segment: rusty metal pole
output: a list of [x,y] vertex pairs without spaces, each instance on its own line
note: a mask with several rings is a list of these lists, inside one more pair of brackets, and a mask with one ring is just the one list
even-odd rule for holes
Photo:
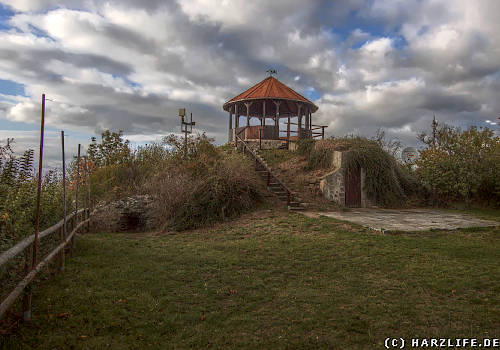
[[87,185],[88,187],[87,178],[88,177],[87,170],[87,158],[88,157],[84,156],[84,169],[83,167],[84,175],[84,189],[85,193],[84,196],[85,209],[83,217],[84,220],[86,220],[88,215],[88,194]]
[[[82,145],[78,144],[77,166],[76,190],[75,199],[75,209],[74,224],[75,222],[73,229],[78,225],[78,197],[80,176],[80,154],[81,146]],[[71,248],[73,252],[74,246],[75,235],[74,234],[71,240]]]
[[44,130],[45,108],[45,94],[42,94],[42,102],[41,121],[40,142],[39,165],[38,179],[37,200],[36,210],[35,225],[35,235],[33,245],[32,269],[36,266],[37,262],[37,251],[39,240],[39,228],[40,206],[42,179],[43,144],[44,136]]
[[[63,225],[60,234],[61,243],[66,239],[67,231],[67,227],[66,218],[67,214],[66,201],[66,173],[65,160],[64,137],[64,131],[61,131],[61,136],[62,158],[62,166],[63,176],[62,180],[63,190]],[[60,260],[61,258],[60,271],[64,270],[65,260],[65,250],[61,248],[61,253]]]
[[91,202],[90,183],[91,185],[90,176],[90,165],[91,164],[87,163],[87,177],[88,185],[87,183],[88,201],[88,218],[89,220],[87,224],[87,230],[89,233],[90,229],[90,220],[91,206],[92,206]]

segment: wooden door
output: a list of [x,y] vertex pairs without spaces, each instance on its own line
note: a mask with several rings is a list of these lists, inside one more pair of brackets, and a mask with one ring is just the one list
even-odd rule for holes
[[345,205],[348,207],[361,207],[361,172],[359,167],[349,171],[351,172],[345,171]]

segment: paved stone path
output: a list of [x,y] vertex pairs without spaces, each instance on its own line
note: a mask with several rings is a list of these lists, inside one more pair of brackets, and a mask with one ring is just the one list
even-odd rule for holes
[[328,212],[304,212],[304,215],[311,217],[317,217],[321,215],[331,217],[337,219],[351,222],[372,228],[377,230],[422,231],[433,229],[442,229],[449,230],[458,228],[477,227],[500,226],[500,222],[480,219],[468,215],[443,211],[427,209],[404,209],[400,210],[390,209],[366,209],[356,208],[348,211]]

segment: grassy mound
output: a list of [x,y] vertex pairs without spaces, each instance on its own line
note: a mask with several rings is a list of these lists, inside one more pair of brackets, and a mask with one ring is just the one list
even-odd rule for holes
[[315,152],[332,153],[331,151],[341,151],[345,152],[345,164],[347,173],[363,168],[366,175],[364,189],[367,195],[374,200],[379,205],[387,207],[397,207],[405,204],[410,194],[414,193],[417,187],[417,181],[395,158],[382,148],[380,144],[375,140],[359,137],[346,137],[342,138],[319,141],[315,144]]
[[234,217],[253,207],[259,201],[261,197],[255,172],[252,167],[252,163],[241,155],[228,148],[217,148],[205,139],[196,140],[191,152],[185,157],[180,154],[171,158],[166,164],[164,170],[157,174],[148,191],[156,198],[157,217],[159,224],[169,229],[181,230],[192,229]]
[[[332,157],[334,151],[345,151],[346,171],[349,172],[360,167],[364,169],[366,176],[364,189],[369,197],[373,199],[378,205],[388,207],[398,207],[404,205],[411,194],[418,190],[418,183],[412,174],[405,168],[390,154],[381,147],[380,143],[375,140],[359,137],[343,137],[317,141],[307,139],[299,140],[296,152],[285,151],[288,155],[276,155],[274,151],[268,151],[265,155],[267,159],[271,159],[273,164],[282,159],[281,163],[276,165],[284,170],[290,168],[290,162],[300,167],[300,172],[308,179],[318,178],[330,171],[332,167]],[[291,176],[289,176],[291,182],[298,177],[297,171]],[[293,160],[291,155],[296,156]]]

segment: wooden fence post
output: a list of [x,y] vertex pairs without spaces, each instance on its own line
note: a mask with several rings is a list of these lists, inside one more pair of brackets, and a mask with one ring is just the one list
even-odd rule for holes
[[[23,293],[22,309],[23,313],[23,320],[26,322],[30,322],[32,319],[32,312],[31,308],[32,300],[31,288],[29,284],[24,290]],[[24,272],[26,276],[30,271],[30,261],[31,252],[29,247],[27,247],[24,252]]]
[[[64,270],[65,266],[65,256],[64,249],[61,249],[61,250],[59,254],[59,270],[62,271]],[[65,239],[64,237],[63,228],[64,227],[61,227],[58,229],[59,233],[60,242],[63,243]]]

